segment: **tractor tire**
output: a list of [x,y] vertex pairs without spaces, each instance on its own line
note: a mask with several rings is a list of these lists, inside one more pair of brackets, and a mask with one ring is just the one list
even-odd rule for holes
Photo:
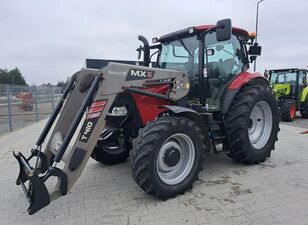
[[300,112],[302,117],[303,118],[307,119],[308,117],[308,97],[307,97],[305,102],[303,103],[302,103]]
[[205,144],[208,138],[208,132],[204,132],[195,122],[187,118],[181,117],[161,117],[150,122],[143,128],[139,130],[139,135],[133,141],[133,148],[130,153],[130,157],[132,173],[134,179],[141,189],[148,193],[164,200],[177,195],[182,194],[187,190],[192,188],[192,184],[198,179],[198,175],[202,168],[202,164],[206,148]]
[[275,147],[275,143],[278,139],[279,125],[279,119],[277,103],[270,89],[267,85],[249,85],[242,88],[239,91],[233,101],[225,117],[226,125],[232,147],[232,150],[229,156],[236,161],[245,163],[246,164],[257,164],[265,161],[267,157],[270,157],[272,151]]
[[129,152],[131,148],[131,143],[125,139],[124,144],[120,145],[117,141],[117,138],[118,134],[116,133],[106,140],[99,140],[96,145],[91,155],[92,158],[97,161],[103,164],[110,165],[112,165],[122,163],[126,161],[129,156]]
[[287,99],[283,99],[279,102],[280,112],[281,117],[282,121],[288,122],[292,122],[295,118],[296,114],[296,102],[295,100],[286,98]]

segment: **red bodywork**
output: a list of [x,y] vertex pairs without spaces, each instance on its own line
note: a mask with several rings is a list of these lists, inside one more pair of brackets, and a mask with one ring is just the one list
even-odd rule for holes
[[[158,115],[166,110],[165,108],[161,108],[162,105],[173,105],[175,104],[171,101],[148,96],[132,93],[134,94],[131,94],[135,102],[141,117],[143,124],[145,124],[155,119]],[[159,85],[161,86],[157,86],[143,89],[146,91],[165,95],[170,88],[169,85]]]
[[[240,28],[234,27],[232,27],[232,32],[243,36],[249,37],[249,33],[245,30]],[[202,25],[200,26],[194,26],[196,27],[193,27],[199,31],[204,31],[212,28],[216,26],[217,25]]]
[[229,90],[234,90],[238,89],[245,84],[251,80],[257,78],[261,78],[267,81],[268,81],[267,78],[266,78],[259,73],[258,72],[256,73],[242,72],[244,73],[239,74],[231,83],[229,87]]

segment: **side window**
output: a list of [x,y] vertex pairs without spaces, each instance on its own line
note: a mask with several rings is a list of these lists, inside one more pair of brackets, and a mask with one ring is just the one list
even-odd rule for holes
[[208,68],[211,76],[217,76],[220,78],[230,79],[234,76],[242,72],[243,65],[245,55],[240,43],[238,39],[235,35],[232,35],[231,39],[227,41],[221,42],[216,41],[216,33],[214,32],[207,35],[205,39],[206,43],[207,49],[211,49],[212,55],[208,55]]
[[299,77],[299,84],[306,85],[307,85],[308,80],[306,79],[308,79],[308,75],[306,71],[301,71]]

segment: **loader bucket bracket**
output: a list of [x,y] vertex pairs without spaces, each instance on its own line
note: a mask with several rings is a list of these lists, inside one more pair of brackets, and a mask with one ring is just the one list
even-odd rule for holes
[[31,158],[35,157],[33,156],[39,157],[40,161],[40,167],[38,168],[40,173],[44,173],[46,172],[48,168],[47,163],[47,157],[44,153],[39,151],[40,150],[34,149],[31,150],[31,156],[26,160],[29,162]]
[[[45,184],[44,184],[47,179],[52,176],[58,177],[60,180],[60,191],[62,195],[66,195],[67,191],[67,176],[61,169],[50,166],[47,171],[44,165],[47,167],[47,161],[43,162],[41,165],[41,171],[36,172],[33,168],[29,163],[29,160],[34,156],[38,156],[45,161],[44,156],[41,151],[39,154],[33,149],[31,155],[27,160],[19,151],[17,154],[13,152],[14,157],[16,158],[19,164],[20,168],[19,176],[16,181],[16,184],[21,186],[30,204],[28,211],[29,215],[31,215],[38,211],[50,203],[50,196]],[[46,174],[40,177],[38,174],[45,170]],[[28,181],[28,186],[24,183]],[[42,158],[39,156],[43,156]]]
[[20,168],[18,177],[16,181],[16,184],[19,185],[22,183],[26,182],[28,180],[28,176],[26,174],[25,170],[23,169],[23,165],[21,159],[22,158],[26,161],[25,157],[23,156],[20,152],[16,154],[17,153],[13,152],[14,157],[16,158],[19,164],[19,166]]
[[[17,160],[19,164],[20,168],[20,172],[16,182],[17,185],[21,185],[22,188],[30,204],[30,205],[27,211],[31,216],[33,214],[50,203],[50,199],[48,191],[45,185],[43,180],[39,177],[37,173],[34,172],[27,160],[19,151],[16,155],[14,151],[14,156]],[[29,187],[27,188],[25,184],[26,181],[29,181]]]
[[49,177],[54,176],[59,178],[60,180],[60,190],[62,195],[66,195],[67,193],[67,175],[60,169],[56,167],[49,167],[48,172],[43,178],[44,183]]
[[19,185],[21,180],[22,184],[28,180],[28,177],[23,169],[22,170],[23,166],[21,158],[23,159],[23,161],[29,162],[34,156],[39,157],[40,161],[40,166],[37,171],[37,172],[41,173],[45,173],[46,172],[48,168],[47,163],[47,159],[46,155],[42,152],[40,152],[36,149],[33,149],[32,148],[30,157],[26,159],[20,152],[17,154],[13,153],[15,158],[18,160],[20,168],[19,176],[18,177],[16,181],[16,184]]

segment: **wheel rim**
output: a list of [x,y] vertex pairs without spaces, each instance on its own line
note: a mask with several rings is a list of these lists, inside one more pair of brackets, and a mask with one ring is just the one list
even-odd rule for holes
[[290,108],[290,117],[293,119],[295,117],[296,111],[296,105],[294,104],[292,104]]
[[249,135],[250,142],[255,149],[261,149],[265,146],[269,139],[271,134],[272,128],[272,121],[273,123],[272,113],[271,109],[268,103],[264,101],[259,101],[254,107],[251,112],[250,116],[248,133]]
[[[195,148],[193,142],[190,137],[182,133],[178,133],[169,137],[162,145],[158,153],[157,160],[157,167],[156,165],[158,175],[162,182],[169,185],[174,185],[179,183],[183,181],[189,174],[194,164],[195,158]],[[166,155],[171,148],[179,153],[179,158],[175,165],[171,165],[166,162]]]

